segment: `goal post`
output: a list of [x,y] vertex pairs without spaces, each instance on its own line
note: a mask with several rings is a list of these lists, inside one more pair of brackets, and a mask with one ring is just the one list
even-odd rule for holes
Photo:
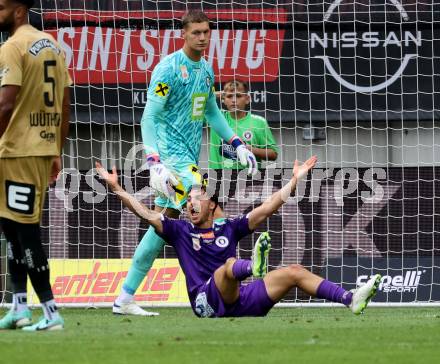
[[[53,290],[59,304],[70,306],[109,306],[118,294],[136,247],[148,226],[122,207],[114,194],[107,195],[106,189],[96,177],[94,162],[100,159],[107,168],[116,165],[128,190],[149,206],[153,205],[153,192],[149,189],[139,125],[146,99],[146,91],[153,67],[164,57],[182,46],[180,19],[188,8],[203,8],[212,22],[211,42],[204,56],[212,63],[216,76],[216,90],[221,90],[226,81],[239,79],[249,83],[250,112],[266,119],[280,149],[276,162],[263,162],[263,168],[255,179],[248,178],[243,171],[223,169],[209,171],[210,187],[217,190],[226,215],[235,216],[259,204],[290,178],[293,162],[317,154],[319,162],[306,181],[298,186],[298,192],[259,231],[268,230],[272,237],[270,269],[296,263],[349,289],[365,282],[372,273],[380,273],[383,277],[374,303],[378,305],[437,305],[440,301],[440,198],[440,67],[440,3],[433,1],[350,1],[338,0],[286,1],[241,0],[232,2],[141,1],[109,0],[105,1],[41,1],[31,19],[58,40],[64,50],[73,81],[71,130],[63,152],[64,169],[55,187],[49,188],[42,221],[42,235],[45,249],[50,259]],[[188,305],[184,277],[172,248],[166,246],[138,290],[136,298],[140,304],[153,306]],[[312,306],[324,303],[294,290],[280,304]],[[201,169],[209,169],[209,139],[205,128],[200,161]],[[237,252],[240,257],[249,259],[256,236],[241,241]],[[2,297],[11,290],[6,284],[5,252],[3,248],[0,274]]]

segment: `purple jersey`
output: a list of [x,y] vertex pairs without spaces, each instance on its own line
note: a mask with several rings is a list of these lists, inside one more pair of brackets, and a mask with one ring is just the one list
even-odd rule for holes
[[225,263],[228,258],[232,257],[236,257],[236,249],[238,241],[245,236],[252,233],[249,227],[247,216],[240,216],[234,219],[229,219],[219,222],[215,222],[213,227],[206,229],[201,229],[188,222],[181,220],[171,219],[164,216],[162,220],[163,228],[162,236],[168,243],[174,246],[181,266],[185,274],[188,293],[191,304],[193,305],[199,289],[212,276],[216,269]]

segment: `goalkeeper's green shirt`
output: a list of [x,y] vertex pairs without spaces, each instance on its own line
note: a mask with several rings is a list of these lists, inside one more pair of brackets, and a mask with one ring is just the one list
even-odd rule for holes
[[[228,111],[223,114],[232,130],[247,144],[257,148],[266,148],[271,149],[278,153],[278,148],[267,122],[263,117],[249,113],[244,118],[237,120],[233,119]],[[242,166],[237,160],[235,151],[231,146],[226,143],[211,129],[210,134],[209,168],[218,169],[240,169],[247,168],[247,166]],[[260,159],[257,158],[259,169],[261,166]]]

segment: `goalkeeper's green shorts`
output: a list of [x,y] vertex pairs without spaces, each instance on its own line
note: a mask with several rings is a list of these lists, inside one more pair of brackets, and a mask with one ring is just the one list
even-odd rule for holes
[[194,184],[203,184],[204,180],[202,176],[199,171],[199,167],[195,164],[191,164],[183,168],[179,171],[174,171],[179,181],[178,186],[174,187],[175,192],[175,199],[169,199],[162,195],[156,197],[155,201],[155,205],[165,208],[172,208],[177,210],[181,210],[186,204],[188,193],[191,188]]

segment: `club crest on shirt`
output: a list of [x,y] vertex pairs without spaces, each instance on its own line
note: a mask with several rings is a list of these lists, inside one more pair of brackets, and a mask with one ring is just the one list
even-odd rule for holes
[[218,247],[222,248],[226,248],[229,244],[229,241],[227,237],[223,236],[219,236],[215,241],[215,243]]
[[161,97],[165,97],[168,93],[170,89],[168,85],[167,84],[162,82],[158,82],[155,89],[155,94]]
[[243,139],[247,141],[251,140],[253,136],[253,134],[251,130],[247,130],[243,132]]
[[192,238],[193,248],[194,250],[199,251],[201,249],[200,236],[197,234],[191,234]]
[[188,71],[186,66],[184,65],[180,65],[180,69],[182,78],[185,80],[187,80],[189,77]]

